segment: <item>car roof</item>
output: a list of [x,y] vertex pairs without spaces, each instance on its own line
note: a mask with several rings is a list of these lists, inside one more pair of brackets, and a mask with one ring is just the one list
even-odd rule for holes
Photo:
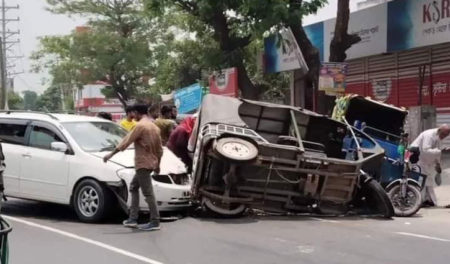
[[110,122],[107,120],[96,117],[87,116],[71,114],[46,113],[34,112],[28,111],[18,112],[10,111],[12,112],[6,112],[0,113],[0,118],[13,119],[27,119],[41,121],[48,121],[52,123],[78,122]]

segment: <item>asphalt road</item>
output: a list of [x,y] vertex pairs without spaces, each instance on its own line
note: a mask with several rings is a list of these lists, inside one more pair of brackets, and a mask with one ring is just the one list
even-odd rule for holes
[[358,217],[335,217],[329,218],[305,216],[288,217],[270,216],[253,216],[231,220],[203,219],[188,217],[175,222],[163,223],[162,230],[155,232],[142,232],[120,226],[121,217],[117,217],[104,224],[80,224],[71,210],[63,206],[11,199],[2,211],[14,228],[10,236],[10,263],[16,264],[41,263],[55,264],[104,263],[113,264],[120,263],[183,264],[278,263],[401,263],[448,263],[450,256],[450,209],[422,209],[417,217],[388,220]]

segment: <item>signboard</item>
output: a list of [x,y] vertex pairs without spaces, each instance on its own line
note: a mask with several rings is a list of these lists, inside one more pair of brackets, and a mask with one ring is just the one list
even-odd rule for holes
[[[362,38],[360,42],[353,45],[347,50],[347,58],[350,59],[383,53],[386,51],[387,43],[387,5],[385,4],[352,13],[349,20],[348,33],[357,34]],[[332,19],[324,22],[324,44],[325,48],[324,55],[325,60],[328,61],[330,50],[329,48],[334,34],[336,19]]]
[[264,58],[265,71],[269,73],[273,73],[292,70],[301,69],[305,72],[309,70],[302,53],[294,36],[290,28],[285,28],[277,35],[273,35],[265,39],[264,44],[265,53]]
[[348,63],[324,63],[321,68],[320,72],[319,81],[319,91],[325,91],[326,94],[334,96],[339,94],[343,94],[345,92],[346,84],[346,77],[348,69]]
[[[356,33],[361,37],[362,41],[352,46],[347,52],[347,58],[352,59],[385,53],[450,42],[450,0],[394,0],[365,9],[351,13],[349,23],[349,33]],[[330,53],[329,49],[334,33],[336,18],[303,27],[307,35],[314,46],[320,50],[322,61],[328,61]]]
[[400,1],[393,1],[388,4],[388,22],[389,26],[388,33],[388,51],[395,51],[437,44],[450,41],[450,0],[416,0]]
[[202,89],[201,85],[197,83],[192,85],[175,91],[174,95],[175,105],[177,108],[179,113],[181,114],[185,114],[194,111],[200,107],[202,100],[203,89]]
[[226,69],[216,72],[210,76],[209,81],[210,89],[209,93],[233,97],[238,97],[238,73],[237,68],[230,68]]

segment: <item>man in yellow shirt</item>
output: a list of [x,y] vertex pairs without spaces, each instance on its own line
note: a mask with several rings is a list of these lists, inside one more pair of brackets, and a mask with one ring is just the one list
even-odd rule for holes
[[173,117],[173,106],[165,105],[164,104],[161,108],[160,113],[160,117],[155,120],[154,123],[160,130],[160,132],[162,143],[165,146],[167,143],[171,133],[176,126],[176,122],[172,119]]
[[126,110],[126,118],[125,118],[120,122],[120,126],[129,132],[129,131],[133,130],[136,125],[136,121],[133,119],[135,119],[134,112],[132,108],[133,107],[128,106],[125,110]]

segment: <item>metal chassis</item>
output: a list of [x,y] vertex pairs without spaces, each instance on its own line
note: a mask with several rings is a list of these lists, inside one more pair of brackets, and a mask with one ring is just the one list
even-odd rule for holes
[[[310,175],[314,175],[325,178],[322,189],[318,190],[314,195],[307,196],[299,192],[287,191],[267,188],[262,188],[247,186],[235,186],[240,197],[232,197],[224,195],[219,195],[211,192],[211,186],[199,186],[202,178],[205,157],[209,154],[204,151],[204,147],[212,141],[226,134],[226,135],[249,138],[259,145],[272,147],[281,149],[286,148],[292,150],[293,147],[274,144],[270,143],[259,135],[253,130],[221,124],[207,124],[201,128],[197,141],[194,157],[193,173],[194,177],[194,181],[192,189],[194,198],[198,198],[202,195],[216,200],[220,200],[224,203],[241,203],[251,205],[266,200],[276,201],[285,203],[284,208],[288,210],[305,210],[306,206],[299,206],[292,203],[292,197],[299,197],[312,200],[316,203],[325,202],[331,202],[335,204],[345,205],[349,203],[352,199],[359,181],[361,166],[368,160],[374,158],[376,154],[357,161],[352,161],[323,157],[319,157],[310,151],[302,152],[299,148],[295,147],[299,151],[295,159],[286,159],[259,155],[257,160],[251,165],[269,168],[270,172],[266,179],[267,183],[270,179],[272,171],[277,171],[296,172]],[[327,186],[327,182],[332,176],[341,179],[346,179],[351,182],[350,187],[337,186],[329,185],[329,188],[342,191],[346,191],[348,194],[343,200],[342,197],[325,197],[324,194],[327,189],[323,186]],[[320,170],[321,166],[354,166],[354,171],[344,173],[322,170]],[[305,164],[313,164],[318,166],[317,169],[309,169],[305,168]]]

